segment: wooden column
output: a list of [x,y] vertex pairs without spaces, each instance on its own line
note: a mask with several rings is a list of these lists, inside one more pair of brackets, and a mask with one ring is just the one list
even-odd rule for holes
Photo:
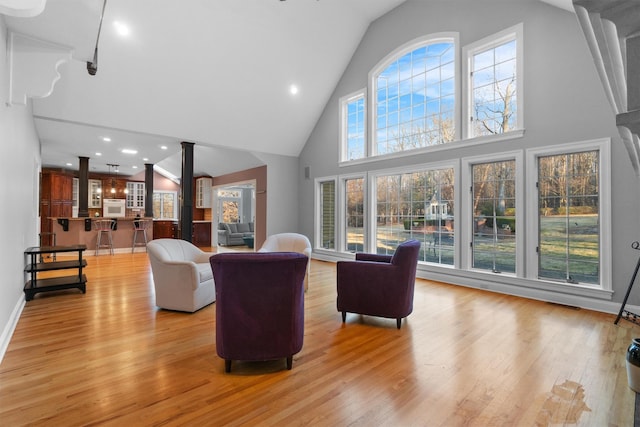
[[145,164],[145,217],[153,217],[153,193],[154,189],[153,185],[154,177],[153,168],[153,164]]
[[180,199],[181,207],[180,226],[181,238],[189,242],[192,241],[194,187],[194,174],[193,170],[194,164],[194,143],[186,142],[182,142],[182,164],[181,187],[181,195]]
[[79,157],[79,170],[78,193],[78,217],[89,217],[88,202],[88,183],[89,161],[89,157]]

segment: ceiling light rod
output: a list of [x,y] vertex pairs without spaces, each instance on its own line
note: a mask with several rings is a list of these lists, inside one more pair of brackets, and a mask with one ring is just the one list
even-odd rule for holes
[[96,42],[94,53],[93,62],[87,62],[87,70],[90,75],[94,75],[97,73],[98,61],[98,46],[100,35],[104,14],[106,6],[107,0],[104,0],[103,5],[99,26]]
[[[112,169],[113,167],[113,172],[115,172],[115,177],[111,176],[111,188],[110,192],[113,194],[117,193],[116,192],[116,179],[118,175],[119,169],[119,164],[106,164],[109,168],[109,172],[110,176],[112,173]],[[128,188],[126,188],[122,191],[126,194],[128,194]]]

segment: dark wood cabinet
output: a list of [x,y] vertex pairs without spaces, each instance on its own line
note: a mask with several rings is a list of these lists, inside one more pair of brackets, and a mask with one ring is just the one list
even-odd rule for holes
[[153,239],[168,238],[179,238],[178,227],[178,221],[162,220],[157,220],[153,222]]
[[197,246],[202,247],[211,247],[211,222],[194,222],[193,224],[192,243]]
[[67,218],[72,217],[73,211],[73,176],[62,172],[47,171],[43,171],[41,182],[40,212],[41,222],[41,240],[40,245],[53,245],[52,234],[52,220],[49,218]]

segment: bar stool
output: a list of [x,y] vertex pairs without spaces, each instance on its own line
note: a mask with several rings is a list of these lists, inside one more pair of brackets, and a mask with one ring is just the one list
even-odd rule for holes
[[[133,222],[134,232],[133,234],[132,251],[133,254],[136,246],[144,246],[146,251],[147,239],[146,230],[150,222],[149,220],[139,219],[135,219]],[[144,241],[142,242],[138,242],[138,233],[141,233]]]
[[109,248],[111,256],[114,254],[113,245],[112,231],[115,225],[115,221],[112,219],[100,219],[94,221],[95,229],[97,230],[96,245],[96,251],[95,255],[98,256],[100,248]]

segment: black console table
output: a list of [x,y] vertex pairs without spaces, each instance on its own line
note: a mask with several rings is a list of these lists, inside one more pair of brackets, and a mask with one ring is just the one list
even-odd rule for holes
[[[25,254],[30,258],[25,270],[30,276],[24,287],[25,297],[27,301],[32,300],[35,294],[41,292],[55,291],[65,289],[77,288],[84,293],[86,292],[86,283],[87,279],[82,270],[87,264],[86,259],[83,259],[83,253],[86,249],[86,245],[72,245],[68,246],[48,246],[30,247],[25,250]],[[78,252],[77,259],[65,261],[43,262],[38,262],[38,257],[42,258],[42,254],[53,254],[55,259],[55,254],[66,252]],[[61,270],[66,269],[77,269],[77,274],[59,277],[43,278],[37,278],[38,273],[46,271]]]

